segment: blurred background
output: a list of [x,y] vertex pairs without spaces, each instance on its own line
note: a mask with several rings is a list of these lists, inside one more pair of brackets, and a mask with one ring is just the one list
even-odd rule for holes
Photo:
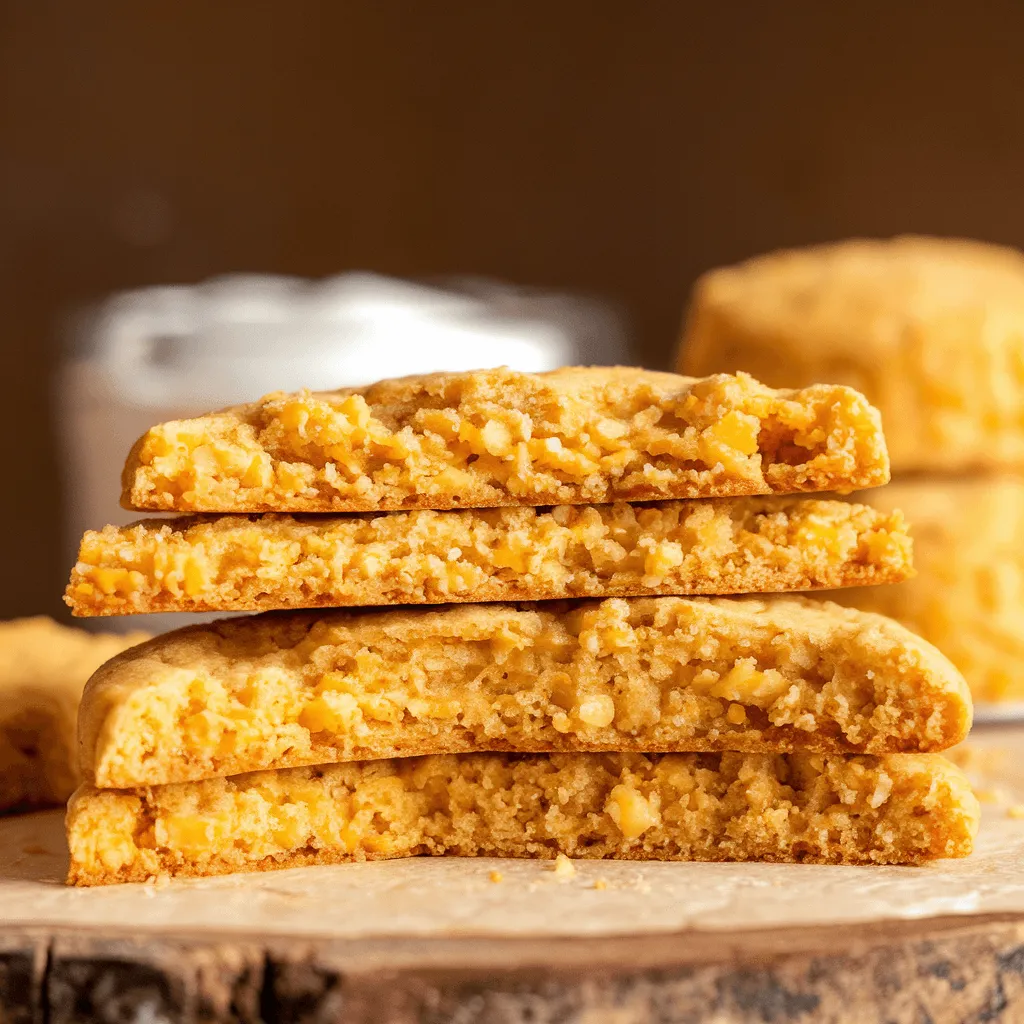
[[[91,4],[0,0],[0,362],[4,384],[0,421],[4,450],[0,616],[64,612],[60,597],[69,569],[67,464],[88,441],[65,368],[70,355],[87,362],[109,341],[110,325],[80,316],[111,293],[153,285],[196,283],[225,273],[283,274],[317,278],[360,269],[455,288],[452,278],[472,275],[541,292],[494,293],[460,282],[462,291],[484,290],[491,315],[479,317],[478,364],[501,362],[488,334],[522,313],[567,339],[574,358],[668,366],[688,290],[699,272],[767,249],[848,236],[918,231],[1024,244],[1024,73],[1020,60],[1024,4],[994,0],[981,13],[957,2],[858,5],[856,19],[839,5],[737,5],[492,2],[403,3],[374,0],[144,4],[107,0]],[[195,381],[208,380],[209,332],[198,332],[185,365]],[[278,359],[309,338],[294,331],[267,341]],[[238,388],[261,383],[240,344]],[[584,296],[583,307],[551,302],[538,314],[534,297]],[[141,373],[125,373],[124,388],[145,390]],[[118,468],[125,452],[97,453]],[[402,370],[398,343],[387,373]]]

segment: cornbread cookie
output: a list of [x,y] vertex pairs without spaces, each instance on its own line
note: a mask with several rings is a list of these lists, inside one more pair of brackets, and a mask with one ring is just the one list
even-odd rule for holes
[[682,372],[697,374],[746,370],[770,385],[798,386],[821,380],[855,386],[881,410],[894,470],[951,469],[1024,465],[1024,256],[1015,250],[958,240],[901,236],[891,240],[859,240],[768,255],[706,274],[695,286],[678,364]]
[[939,647],[962,670],[976,701],[1024,700],[1024,481],[1007,475],[959,480],[908,480],[862,496],[882,509],[902,508],[913,526],[918,577],[893,587],[849,590],[832,594],[835,600],[891,615]]
[[211,512],[310,512],[569,504],[855,489],[888,481],[888,460],[877,412],[855,391],[830,385],[797,391],[772,391],[746,375],[693,379],[638,369],[570,367],[540,375],[503,369],[411,377],[327,393],[272,394],[252,404],[154,427],[135,444],[124,470],[122,504],[133,509]]
[[100,790],[84,785],[71,800],[67,820],[70,857],[69,884],[88,885],[145,880],[158,875],[203,875],[428,854],[604,858],[725,861],[752,860],[839,863],[912,863],[970,854],[978,825],[979,807],[962,772],[939,755],[891,755],[884,758],[741,753],[644,755],[643,754],[445,755],[291,769],[137,790]]
[[65,599],[76,615],[109,615],[164,611],[242,610],[543,599],[588,596],[759,593],[896,582],[911,574],[911,543],[901,516],[842,501],[758,497],[663,503],[649,506],[615,505],[451,511],[417,511],[368,515],[292,517],[288,515],[199,517],[147,521],[85,534]]
[[277,613],[222,621],[168,633],[103,666],[90,680],[81,708],[79,730],[83,772],[100,787],[120,788],[187,781],[254,770],[382,757],[485,750],[691,750],[909,752],[944,749],[964,738],[971,724],[971,705],[963,679],[939,652],[891,620],[802,598],[763,600],[659,597],[523,606],[494,604],[379,612]]
[[60,625],[44,616],[0,623],[0,812],[64,804],[80,780],[76,768],[75,718],[82,690],[90,674],[107,659],[146,638],[140,634],[121,636],[91,634]]

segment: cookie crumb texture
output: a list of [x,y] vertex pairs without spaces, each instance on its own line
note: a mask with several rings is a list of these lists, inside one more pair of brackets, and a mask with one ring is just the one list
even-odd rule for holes
[[412,377],[328,393],[272,394],[252,404],[154,427],[135,444],[124,469],[122,504],[133,509],[211,512],[308,512],[572,504],[850,489],[880,485],[888,480],[888,461],[878,413],[854,390],[820,385],[797,391],[774,391],[743,374],[695,379],[631,368],[570,368],[530,375],[505,369]]
[[282,613],[223,621],[169,633],[104,666],[90,681],[78,719],[83,769],[97,786],[115,788],[174,783],[263,769],[384,757],[486,750],[539,751],[566,750],[805,750],[879,753],[943,749],[963,739],[971,724],[971,703],[962,677],[938,651],[889,619],[799,597],[770,600],[660,597],[525,606],[465,605],[422,611]]
[[745,370],[770,385],[799,386],[819,381],[845,384],[861,391],[881,412],[894,470],[956,470],[1024,465],[1024,261],[1017,250],[961,240],[902,236],[889,240],[856,240],[765,255],[735,266],[713,270],[699,280],[694,290],[678,362],[681,372],[699,374]]
[[76,765],[75,720],[79,701],[88,676],[106,660],[147,638],[139,633],[122,636],[92,634],[63,626],[44,616],[0,622],[0,811],[23,810],[64,804],[80,780]]
[[202,517],[147,521],[85,533],[65,599],[76,615],[112,615],[167,611],[241,610],[542,599],[659,593],[682,594],[762,593],[898,582],[911,574],[911,542],[901,515],[840,501],[755,497],[634,506],[629,504],[450,511],[415,511],[376,515],[291,517],[287,515]]
[[70,801],[67,825],[71,857],[68,883],[86,885],[145,880],[158,875],[201,875],[419,855],[605,858],[724,861],[747,860],[897,864],[968,855],[977,830],[979,809],[962,772],[939,755],[893,755],[885,758],[728,754],[447,755],[267,772],[131,792],[82,787]]
[[1024,699],[1024,479],[995,475],[954,480],[905,480],[861,496],[884,510],[902,508],[913,525],[918,576],[894,587],[844,589],[829,595],[836,601],[892,616],[941,649],[964,675],[976,701],[1001,702]]

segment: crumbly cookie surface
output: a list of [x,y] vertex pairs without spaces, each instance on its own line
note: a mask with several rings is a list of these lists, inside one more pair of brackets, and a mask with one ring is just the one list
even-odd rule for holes
[[694,290],[679,358],[681,372],[699,374],[745,370],[766,383],[798,386],[815,381],[842,383],[859,389],[880,409],[894,470],[956,469],[1024,465],[1024,375],[1024,256],[1015,250],[959,240],[903,237],[889,240],[858,240],[771,254],[705,274]]
[[140,634],[121,636],[94,634],[63,626],[43,616],[0,623],[0,811],[50,806],[65,802],[78,783],[75,723],[78,704],[88,676],[108,659],[147,638]]
[[71,857],[68,883],[86,885],[145,880],[160,875],[205,875],[425,854],[606,858],[727,861],[744,860],[915,864],[938,858],[967,856],[977,830],[979,809],[964,775],[939,755],[892,755],[883,758],[723,753],[654,755],[620,754],[446,755],[283,770],[136,791],[80,789],[70,802],[67,825]]
[[897,507],[904,510],[913,528],[917,577],[896,586],[839,591],[828,595],[839,602],[892,616],[940,648],[962,670],[976,701],[1024,700],[1024,519],[1024,480],[1013,476],[986,476],[958,480],[906,480],[860,496],[885,511]]
[[911,575],[911,542],[901,516],[842,501],[755,497],[652,504],[407,512],[370,515],[292,517],[287,515],[201,517],[148,521],[86,533],[65,597],[76,615],[109,615],[175,611],[244,610],[517,600],[630,595],[763,593],[897,582]]
[[102,788],[178,782],[261,769],[405,755],[485,750],[702,750],[891,752],[941,750],[964,738],[971,724],[971,705],[964,681],[937,650],[886,618],[803,598],[752,599],[659,597],[526,605],[454,605],[441,609],[368,612],[275,613],[223,621],[169,633],[107,664],[91,678],[78,721],[83,772]]
[[405,378],[331,393],[272,394],[252,404],[154,427],[135,444],[124,469],[122,504],[135,509],[210,512],[308,512],[572,504],[854,489],[887,482],[888,460],[878,414],[857,392],[837,386],[813,386],[800,391],[773,391],[744,374],[695,379],[637,369],[570,367],[538,375],[500,369]]

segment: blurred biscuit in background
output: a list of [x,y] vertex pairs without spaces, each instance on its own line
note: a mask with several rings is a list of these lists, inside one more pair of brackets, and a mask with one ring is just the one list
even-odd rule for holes
[[881,411],[895,483],[858,497],[883,511],[900,508],[910,525],[918,578],[895,586],[836,594],[836,600],[889,614],[940,647],[965,675],[978,702],[1024,700],[1024,482],[1013,475],[1024,468],[1024,253],[971,241],[907,236],[886,240],[856,240],[774,253],[706,273],[695,286],[676,363],[684,374],[747,371],[769,386],[802,387],[814,381],[853,385]]
[[97,634],[63,626],[43,616],[0,623],[0,812],[64,804],[78,783],[76,728],[77,709],[84,685],[95,669],[115,655],[147,638],[144,634],[115,635]]
[[856,588],[828,593],[830,600],[894,617],[941,649],[964,674],[977,701],[1024,700],[1024,480],[1008,476],[942,480],[905,480],[859,496],[882,511],[900,509],[912,525],[916,578],[891,586]]
[[678,372],[697,376],[744,370],[771,387],[801,387],[814,382],[843,383],[857,388],[881,411],[893,472],[912,471],[948,472],[1024,465],[1024,256],[1016,250],[967,241],[908,236],[887,240],[856,240],[770,254],[704,274],[695,286],[677,362]]

